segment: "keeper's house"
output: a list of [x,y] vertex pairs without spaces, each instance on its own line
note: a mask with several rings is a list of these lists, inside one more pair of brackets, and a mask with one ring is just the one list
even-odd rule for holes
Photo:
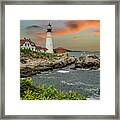
[[29,39],[23,38],[25,39],[20,39],[20,48],[25,49],[29,49],[33,51],[36,51],[36,46],[34,42],[33,42]]

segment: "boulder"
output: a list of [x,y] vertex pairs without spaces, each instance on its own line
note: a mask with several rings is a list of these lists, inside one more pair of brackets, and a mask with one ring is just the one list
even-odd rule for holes
[[76,60],[75,63],[75,68],[81,68],[85,69],[96,70],[100,68],[100,60],[97,56],[93,55],[86,55],[88,56],[84,56],[78,57],[80,58]]

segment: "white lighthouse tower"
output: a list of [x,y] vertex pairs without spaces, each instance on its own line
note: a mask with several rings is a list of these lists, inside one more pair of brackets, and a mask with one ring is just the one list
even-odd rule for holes
[[50,22],[47,27],[46,36],[46,48],[49,49],[45,52],[49,53],[53,53],[53,47],[52,34],[52,28]]

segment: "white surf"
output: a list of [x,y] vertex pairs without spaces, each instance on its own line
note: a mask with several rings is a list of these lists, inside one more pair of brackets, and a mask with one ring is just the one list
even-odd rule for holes
[[65,73],[69,73],[69,71],[64,70],[60,70],[56,72]]

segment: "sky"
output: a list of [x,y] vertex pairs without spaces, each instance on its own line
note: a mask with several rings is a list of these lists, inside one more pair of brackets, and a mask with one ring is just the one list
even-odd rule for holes
[[48,23],[50,22],[52,26],[52,35],[54,46],[54,48],[61,47],[71,50],[84,51],[100,51],[100,21],[98,20],[21,20],[20,23],[20,39],[24,38],[29,38],[37,45],[43,47],[45,47],[46,37],[46,31]]

